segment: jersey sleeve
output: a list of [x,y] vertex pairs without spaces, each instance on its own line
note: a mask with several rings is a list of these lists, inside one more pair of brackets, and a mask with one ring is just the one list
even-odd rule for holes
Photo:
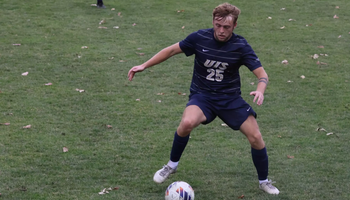
[[262,65],[259,59],[254,51],[251,46],[247,43],[243,49],[242,52],[242,64],[246,66],[250,71],[252,71],[262,66]]
[[189,35],[183,40],[179,43],[179,45],[181,49],[185,54],[186,56],[190,56],[194,54],[195,52],[195,47],[197,35],[197,32],[194,32]]

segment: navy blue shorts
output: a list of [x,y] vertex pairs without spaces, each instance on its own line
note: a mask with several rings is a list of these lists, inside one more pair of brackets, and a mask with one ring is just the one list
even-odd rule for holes
[[250,105],[244,101],[240,95],[230,96],[210,96],[202,94],[191,94],[187,106],[191,105],[195,105],[199,107],[203,112],[207,119],[207,120],[201,124],[207,124],[213,121],[217,116],[225,123],[230,127],[235,130],[239,130],[244,121],[248,118],[249,115],[253,115],[256,119],[256,113]]

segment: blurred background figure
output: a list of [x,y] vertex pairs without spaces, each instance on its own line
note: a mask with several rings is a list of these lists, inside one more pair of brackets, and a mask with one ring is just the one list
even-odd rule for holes
[[97,8],[106,8],[103,3],[103,0],[97,0]]

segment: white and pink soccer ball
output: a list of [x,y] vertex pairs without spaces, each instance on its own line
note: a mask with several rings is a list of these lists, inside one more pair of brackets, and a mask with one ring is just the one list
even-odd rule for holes
[[194,191],[191,186],[187,183],[182,181],[176,181],[178,182],[173,182],[173,183],[169,185],[165,192],[165,200],[194,200]]

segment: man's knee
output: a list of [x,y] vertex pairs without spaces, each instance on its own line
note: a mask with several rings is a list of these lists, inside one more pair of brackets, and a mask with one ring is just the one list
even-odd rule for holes
[[186,136],[196,127],[200,124],[198,121],[198,120],[191,118],[183,118],[179,126],[177,131],[178,131],[179,136],[183,136],[182,137]]
[[198,122],[194,119],[192,119],[186,118],[188,119],[183,119],[180,125],[183,129],[187,130],[191,130],[197,126],[198,126]]
[[247,135],[247,137],[252,147],[259,150],[260,149],[261,149],[265,147],[265,144],[263,140],[262,136],[260,132],[255,132],[257,133]]

